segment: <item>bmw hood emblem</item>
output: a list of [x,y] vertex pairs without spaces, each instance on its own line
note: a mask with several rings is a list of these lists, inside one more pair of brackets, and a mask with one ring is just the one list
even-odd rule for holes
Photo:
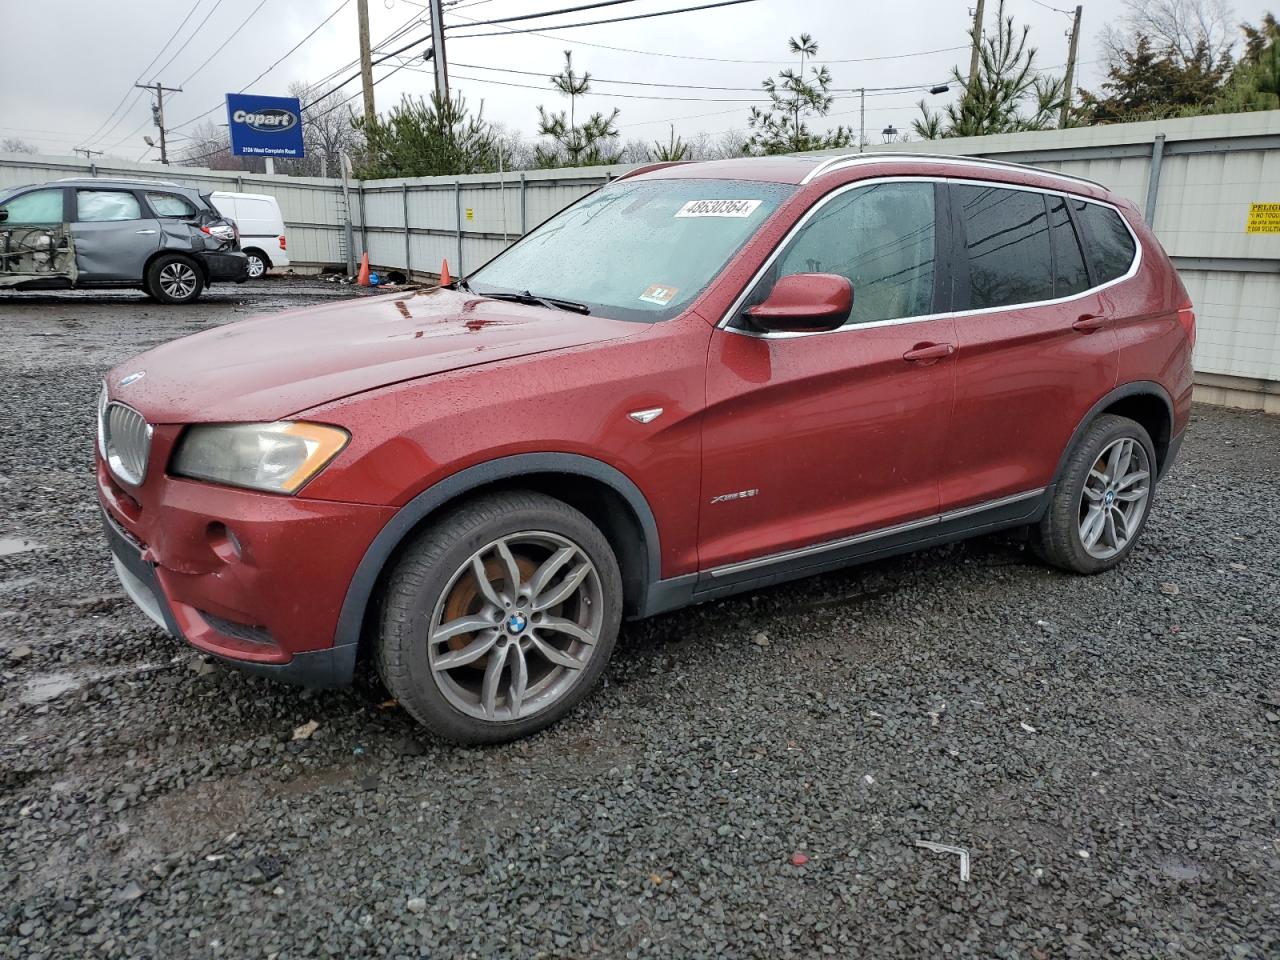
[[126,387],[140,380],[146,376],[145,371],[137,371],[126,376],[120,379],[118,383],[118,387]]

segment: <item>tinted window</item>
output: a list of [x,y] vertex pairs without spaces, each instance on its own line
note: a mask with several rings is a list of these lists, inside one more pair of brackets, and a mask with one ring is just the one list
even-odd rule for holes
[[5,226],[13,226],[23,224],[53,224],[63,222],[63,193],[60,188],[33,191],[6,201],[3,205],[8,214]]
[[104,191],[78,190],[77,195],[77,222],[123,221],[141,219],[141,211],[137,198],[131,193],[120,191]]
[[1054,297],[1065,297],[1082,292],[1089,288],[1089,279],[1081,247],[1068,212],[1066,197],[1049,195],[1048,199],[1050,214],[1050,223],[1054,262]]
[[972,186],[953,187],[959,197],[965,231],[969,278],[969,309],[983,309],[1053,299],[1053,277],[1048,226],[1044,196],[1034,192]]
[[934,189],[931,183],[885,183],[854,189],[819,208],[787,247],[774,266],[773,283],[780,277],[800,273],[834,273],[850,279],[854,294],[851,324],[925,315],[932,311],[935,264],[935,218]]
[[168,218],[194,218],[197,213],[195,206],[181,196],[170,194],[147,193],[147,200],[157,216]]
[[1134,240],[1119,214],[1112,208],[1093,203],[1075,201],[1076,213],[1084,227],[1088,247],[1097,283],[1104,283],[1118,278],[1127,273],[1133,262],[1136,252]]

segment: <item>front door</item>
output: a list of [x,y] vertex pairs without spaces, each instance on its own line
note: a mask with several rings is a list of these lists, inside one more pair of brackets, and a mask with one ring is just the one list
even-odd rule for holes
[[[955,361],[946,348],[955,341],[950,317],[930,319],[940,304],[938,252],[947,248],[936,226],[936,187],[929,182],[884,181],[838,189],[814,206],[745,299],[727,328],[715,332],[708,358],[699,554],[705,578],[738,578],[738,568],[758,558],[797,551],[820,556],[827,542],[901,526],[938,513],[938,469],[950,416]],[[753,329],[741,310],[764,299],[779,277],[799,273],[833,273],[847,277],[853,285],[853,309],[849,322],[837,331],[812,334],[768,334]]]
[[142,281],[146,261],[159,247],[161,236],[160,223],[145,211],[134,191],[119,189],[75,189],[74,194],[74,216],[72,231],[80,283],[107,281]]

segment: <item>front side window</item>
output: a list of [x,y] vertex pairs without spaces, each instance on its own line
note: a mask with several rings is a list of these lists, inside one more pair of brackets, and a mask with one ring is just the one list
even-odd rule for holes
[[57,224],[63,222],[63,192],[59,187],[32,191],[4,201],[0,204],[7,212],[8,216],[3,226]]
[[1110,207],[1083,201],[1074,201],[1077,218],[1084,225],[1089,252],[1097,283],[1106,283],[1124,276],[1132,266],[1136,253],[1133,237],[1117,211]]
[[76,194],[77,198],[77,222],[88,222],[124,221],[141,219],[141,210],[137,199],[132,193],[121,191],[108,191],[78,190]]
[[530,294],[585,304],[594,313],[617,319],[652,322],[672,318],[693,301],[796,187],[774,183],[702,179],[625,180],[607,186],[561,212],[466,279],[476,293]]
[[147,193],[147,201],[157,216],[164,218],[190,219],[197,215],[197,210],[189,201],[178,195],[163,193]]
[[754,294],[751,302],[760,302],[778,278],[801,273],[830,273],[848,278],[853,288],[853,305],[849,323],[856,324],[926,315],[932,312],[936,261],[935,238],[935,193],[933,184],[894,182],[857,187],[819,206],[775,262],[764,288]]
[[1043,195],[1035,192],[982,186],[955,186],[964,228],[969,278],[968,309],[988,309],[1052,299],[1054,283],[1046,205]]

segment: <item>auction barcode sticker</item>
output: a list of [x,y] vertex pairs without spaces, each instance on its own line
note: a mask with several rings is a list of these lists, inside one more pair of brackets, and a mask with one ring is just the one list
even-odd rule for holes
[[1249,210],[1246,228],[1246,232],[1252,234],[1264,234],[1275,233],[1280,234],[1280,203],[1252,203]]
[[736,200],[724,199],[722,200],[692,200],[683,205],[675,214],[675,218],[701,217],[747,218],[761,205],[762,200],[750,200],[742,199]]

